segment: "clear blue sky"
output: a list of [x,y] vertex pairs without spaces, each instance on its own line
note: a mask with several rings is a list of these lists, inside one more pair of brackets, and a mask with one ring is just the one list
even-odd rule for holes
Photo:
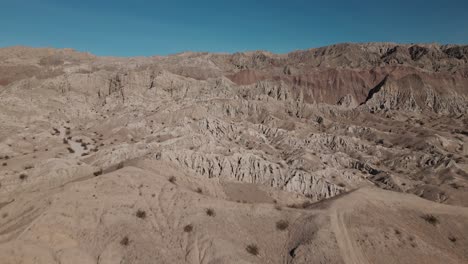
[[131,56],[144,55],[163,55],[185,51],[230,52],[252,50],[267,50],[280,53],[343,42],[363,42],[386,41],[410,43],[415,42],[431,42],[468,44],[468,0],[395,0],[381,1],[363,0],[359,1],[267,0],[206,0],[130,1],[116,0],[111,1],[99,0],[0,0],[0,47],[19,45],[39,47],[68,47],[83,51],[88,51],[98,55]]

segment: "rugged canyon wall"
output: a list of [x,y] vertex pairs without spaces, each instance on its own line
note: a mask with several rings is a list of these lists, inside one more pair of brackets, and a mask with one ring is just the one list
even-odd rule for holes
[[[169,161],[199,177],[256,183],[305,195],[317,201],[363,185],[375,185],[386,189],[419,193],[427,188],[431,192],[446,193],[450,185],[466,178],[466,142],[468,99],[467,47],[451,45],[401,45],[389,43],[343,44],[279,55],[261,51],[235,54],[183,53],[164,57],[130,58],[99,57],[71,50],[37,49],[22,47],[0,49],[0,77],[2,109],[2,149],[6,156],[23,156],[30,143],[16,146],[22,133],[10,134],[22,126],[44,134],[44,140],[57,140],[57,136],[48,138],[46,131],[65,127],[87,139],[94,146],[78,152],[85,154],[81,159],[97,171],[127,160],[147,158]],[[449,171],[449,181],[439,182],[442,168]],[[458,190],[450,190],[455,192],[452,202],[466,204],[466,200],[459,197]],[[420,179],[422,173],[436,178],[434,182]],[[11,168],[9,178],[19,171]],[[99,143],[95,135],[105,135]],[[67,161],[67,154],[62,152],[61,157]]]

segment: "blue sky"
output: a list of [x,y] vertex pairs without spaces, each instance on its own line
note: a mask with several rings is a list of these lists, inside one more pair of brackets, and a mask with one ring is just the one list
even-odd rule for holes
[[125,1],[85,0],[78,1],[64,0],[0,0],[0,47],[19,45],[41,47],[74,48],[81,51],[88,51],[97,55],[136,56],[164,55],[185,51],[231,52],[251,50],[267,50],[278,53],[344,42],[363,42],[386,41],[410,43],[415,42],[430,42],[468,44],[468,0],[423,1],[419,0],[361,1],[251,0],[146,1],[140,0]]

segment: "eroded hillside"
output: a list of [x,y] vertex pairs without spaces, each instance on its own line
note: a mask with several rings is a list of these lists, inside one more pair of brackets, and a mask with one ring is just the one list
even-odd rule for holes
[[[244,263],[305,263],[311,259],[328,263],[384,263],[385,254],[370,249],[385,246],[398,253],[404,248],[422,255],[400,255],[408,264],[437,247],[442,253],[423,262],[468,261],[466,238],[455,235],[466,231],[466,223],[468,199],[468,50],[466,46],[445,45],[400,45],[388,43],[343,44],[280,55],[262,52],[228,54],[184,53],[165,57],[127,58],[99,57],[71,50],[35,49],[20,47],[0,49],[0,214],[0,255],[11,255],[10,263],[24,263],[24,252],[36,252],[44,263],[71,263],[64,259],[88,259],[90,263],[150,263],[156,259],[164,263],[232,263],[234,259]],[[377,219],[377,210],[385,223],[368,222],[354,212],[343,211],[347,202]],[[287,219],[287,229],[267,237],[269,225]],[[401,228],[409,232],[417,225],[418,232],[408,235],[408,242],[401,237]],[[149,218],[135,218],[134,211],[143,207]],[[437,224],[427,224],[423,216],[437,214]],[[248,243],[255,243],[260,249],[259,254],[249,254]],[[386,227],[384,239],[368,231]],[[403,220],[397,234],[385,234]],[[213,207],[217,217],[207,216],[204,210]],[[310,252],[312,245],[323,253],[319,256]],[[431,228],[439,228],[440,237],[433,237]],[[130,248],[118,242],[128,236]],[[320,201],[327,209],[307,204]],[[184,225],[192,225],[190,232],[184,232]],[[396,235],[390,244],[380,243]],[[388,223],[384,221],[386,214],[393,217]],[[388,202],[389,209],[377,205]],[[360,240],[365,233],[372,238]],[[408,209],[414,217],[406,215]]]

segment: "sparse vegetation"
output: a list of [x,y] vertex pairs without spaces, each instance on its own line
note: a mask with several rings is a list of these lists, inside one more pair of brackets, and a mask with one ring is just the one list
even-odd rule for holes
[[184,226],[184,232],[187,232],[188,233],[192,231],[193,230],[193,226],[191,224],[187,224],[189,225]]
[[259,254],[259,250],[257,245],[255,244],[250,244],[246,247],[246,251],[252,255],[257,256]]
[[141,219],[145,219],[146,217],[146,212],[143,210],[140,209],[136,212],[136,216]]
[[202,194],[203,192],[203,191],[199,186],[196,190],[197,193]]
[[22,180],[26,180],[28,177],[28,175],[23,173],[19,175],[19,179]]
[[320,124],[322,124],[324,120],[322,119],[324,118],[319,116],[317,119],[317,123]]
[[32,165],[27,165],[23,167],[25,168],[23,169],[28,170],[34,168],[34,166]]
[[66,149],[70,152],[68,153],[75,153],[74,149],[73,149],[70,147],[69,147]]
[[7,162],[3,162],[2,165],[3,166],[7,166]]
[[276,228],[281,231],[286,230],[289,226],[289,222],[286,220],[280,220],[276,222]]
[[435,225],[439,224],[439,222],[438,218],[431,214],[424,214],[426,215],[422,215],[421,218],[425,220],[427,222],[433,225]]
[[97,176],[102,175],[103,171],[102,169],[99,170],[93,173],[94,176]]
[[129,238],[127,237],[129,236],[126,236],[122,238],[120,242],[121,245],[124,246],[128,246],[130,242]]
[[122,162],[121,162],[117,165],[117,169],[122,169],[124,167],[124,163]]
[[170,176],[168,180],[170,181],[168,182],[170,182],[174,184],[175,184],[176,180],[175,176]]
[[304,209],[308,207],[312,204],[309,200],[307,200],[303,202],[298,204],[293,204],[287,205],[288,207],[293,208],[300,209]]
[[453,236],[449,236],[448,239],[453,243],[455,243],[457,240],[457,238]]
[[207,210],[206,208],[206,213],[207,215],[212,217],[215,216],[215,212],[212,208],[208,208]]

